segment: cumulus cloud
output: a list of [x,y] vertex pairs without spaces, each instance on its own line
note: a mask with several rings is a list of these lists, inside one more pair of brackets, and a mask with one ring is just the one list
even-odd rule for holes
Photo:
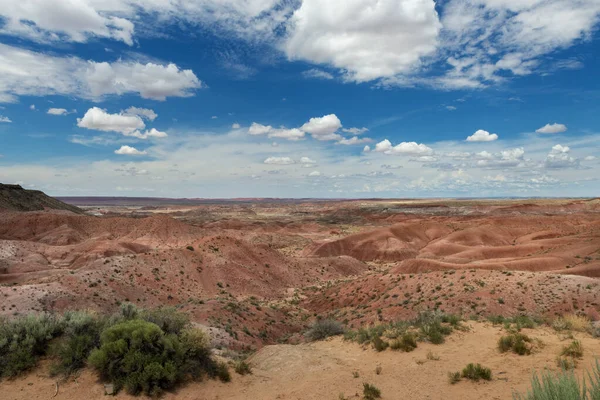
[[12,121],[11,119],[5,116],[0,115],[0,123],[11,123]]
[[141,151],[133,147],[125,145],[122,145],[117,151],[116,149],[114,153],[120,155],[145,155],[148,153],[145,151]]
[[68,114],[68,112],[66,109],[62,108],[49,108],[47,112],[47,114],[59,116],[63,116]]
[[311,134],[313,138],[324,141],[329,140],[339,140],[343,138],[335,133],[343,126],[340,120],[335,114],[330,114],[322,117],[312,118],[299,129],[303,131]]
[[240,129],[241,127],[242,126],[238,123],[233,123],[232,125],[232,129]]
[[498,153],[491,153],[484,151],[475,154],[475,158],[479,161],[475,164],[480,167],[494,168],[515,167],[522,165],[525,161],[524,157],[525,153],[524,147],[503,150]]
[[36,108],[35,104],[31,104],[29,108],[30,110],[35,111],[36,109]]
[[374,1],[370,0],[304,0],[287,24],[288,35],[282,47],[290,60],[303,60],[319,64],[330,65],[343,71],[347,80],[362,82],[412,71],[419,66],[421,58],[434,53],[438,42],[438,35],[441,28],[434,2],[430,0],[399,1],[395,0]]
[[131,115],[135,115],[148,120],[149,121],[153,121],[159,116],[151,109],[142,108],[134,107],[132,106],[125,110],[124,114]]
[[145,124],[141,118],[137,115],[119,114],[110,114],[98,107],[91,107],[86,113],[83,118],[79,118],[77,123],[78,127],[95,130],[119,132],[124,134],[128,134],[140,129],[145,128]]
[[321,172],[317,171],[313,171],[308,174],[309,177],[320,177],[322,175]]
[[537,133],[547,134],[551,134],[562,133],[566,131],[567,131],[567,129],[566,125],[562,124],[555,123],[553,124],[547,124],[544,126],[536,130]]
[[371,147],[368,145],[367,145],[363,148],[363,152],[365,153],[369,153],[371,151]]
[[[86,61],[76,57],[59,57],[31,51],[3,44],[0,45],[0,102],[15,102],[19,96],[35,96],[58,95],[72,96],[85,99],[96,100],[112,95],[137,94],[144,98],[162,101],[169,97],[186,97],[194,95],[194,90],[201,87],[202,83],[191,70],[183,70],[174,64],[163,65],[152,63],[143,64],[138,62],[119,60],[111,63],[103,62]],[[27,71],[26,75],[21,71]]]
[[305,71],[301,74],[306,78],[319,79],[330,80],[334,79],[334,77],[331,73],[318,69],[312,69]]
[[289,157],[269,157],[263,161],[264,164],[279,165],[288,165],[295,164],[295,161]]
[[484,130],[477,130],[474,134],[468,137],[467,137],[466,141],[471,142],[487,142],[494,141],[498,139],[498,135],[496,134],[491,134],[488,132]]
[[127,132],[123,134],[126,136],[134,137],[139,139],[158,138],[163,138],[168,136],[167,133],[158,130],[154,128],[153,128],[142,133],[139,131]]
[[579,167],[579,160],[572,157],[569,154],[571,150],[570,147],[559,144],[553,146],[550,151],[546,158],[544,165],[547,168],[574,168]]
[[433,154],[433,149],[423,144],[419,144],[415,142],[403,142],[395,146],[388,140],[386,139],[376,144],[375,149],[376,152],[381,152],[388,155],[409,155],[416,156],[429,155]]

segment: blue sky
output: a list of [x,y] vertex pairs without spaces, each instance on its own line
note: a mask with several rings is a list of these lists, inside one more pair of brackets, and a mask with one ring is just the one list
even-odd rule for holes
[[309,197],[596,196],[600,193],[600,3],[596,0],[229,0],[74,0],[0,0],[0,181],[47,191],[50,195],[194,197]]

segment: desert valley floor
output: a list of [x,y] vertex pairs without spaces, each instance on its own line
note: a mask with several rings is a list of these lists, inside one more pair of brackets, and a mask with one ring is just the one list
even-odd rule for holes
[[[62,311],[74,308],[111,312],[123,301],[146,307],[171,305],[189,314],[197,325],[210,332],[215,348],[249,353],[254,372],[225,384],[212,381],[191,384],[165,397],[188,399],[321,399],[358,398],[364,380],[376,383],[385,399],[510,399],[514,390],[526,391],[533,370],[556,369],[556,354],[565,339],[546,326],[530,333],[545,344],[531,357],[497,353],[496,344],[503,330],[485,319],[489,317],[526,315],[548,320],[567,313],[586,316],[592,321],[600,320],[600,199],[430,200],[277,201],[271,200],[172,202],[165,200],[137,202],[114,199],[63,199],[85,210],[0,211],[0,314],[11,316],[33,311]],[[381,352],[336,338],[306,344],[304,333],[316,318],[333,318],[351,329],[410,318],[427,309],[462,315],[468,329],[451,334],[444,345],[425,344],[411,353]],[[40,368],[29,375],[0,383],[0,389],[11,399],[47,399],[53,396],[56,382]],[[103,398],[105,389],[87,369],[78,377],[62,383],[55,399]],[[469,362],[486,363],[495,372],[492,382],[448,384],[446,372],[459,369]],[[600,353],[600,341],[586,333],[577,333],[587,352],[576,373],[581,375]],[[439,359],[430,361],[426,353],[435,352]]]

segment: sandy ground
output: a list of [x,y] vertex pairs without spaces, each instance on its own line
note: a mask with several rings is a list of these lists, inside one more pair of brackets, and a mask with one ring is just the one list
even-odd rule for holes
[[[410,353],[395,352],[390,350],[381,353],[337,338],[311,344],[266,346],[250,359],[253,375],[241,376],[234,373],[232,382],[227,384],[214,381],[207,381],[188,385],[177,392],[165,394],[164,399],[203,400],[245,400],[300,399],[305,400],[338,399],[341,393],[347,398],[362,398],[362,383],[371,383],[381,389],[383,399],[511,399],[513,391],[527,391],[532,371],[547,368],[556,371],[556,356],[570,340],[547,328],[522,331],[533,337],[541,339],[545,346],[531,356],[499,353],[495,344],[504,331],[500,327],[485,323],[469,322],[470,331],[453,333],[443,345],[420,344],[416,350]],[[0,398],[7,400],[25,400],[50,399],[55,392],[55,381],[47,376],[45,368],[41,367],[29,375],[10,381],[0,383]],[[59,385],[59,392],[55,399],[105,399],[103,386],[91,371],[86,370],[78,378]],[[448,384],[447,372],[460,370],[470,362],[480,363],[492,369],[493,381],[476,383],[464,380],[454,385]],[[585,334],[576,333],[575,337],[583,342],[584,356],[575,373],[582,377],[585,369],[591,367],[600,353],[600,341]],[[437,361],[426,359],[429,350],[441,358]],[[121,392],[116,398],[127,399],[132,397]],[[376,374],[376,366],[381,366],[381,374]],[[352,376],[354,371],[358,371],[359,377]]]

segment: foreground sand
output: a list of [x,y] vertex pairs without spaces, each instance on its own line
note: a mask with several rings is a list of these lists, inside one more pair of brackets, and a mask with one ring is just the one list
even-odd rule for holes
[[[497,340],[505,331],[488,323],[469,322],[470,331],[453,333],[443,345],[420,344],[414,352],[404,353],[388,350],[381,353],[337,338],[305,345],[278,345],[265,347],[252,357],[253,374],[243,377],[233,373],[233,381],[227,384],[211,381],[191,384],[174,393],[165,394],[164,399],[205,400],[229,399],[242,400],[300,399],[304,400],[337,399],[342,392],[346,398],[362,398],[362,382],[372,383],[382,390],[382,399],[511,399],[514,390],[523,392],[528,388],[532,371],[547,368],[556,371],[556,357],[564,345],[570,343],[570,339],[547,328],[522,331],[532,337],[542,339],[544,347],[531,356],[520,356],[513,354],[500,354],[496,347]],[[8,400],[25,400],[49,399],[55,394],[55,381],[47,376],[46,368],[40,368],[27,376],[0,383],[0,398]],[[60,384],[57,399],[105,399],[103,386],[91,371],[86,370],[78,378]],[[448,384],[447,372],[460,370],[469,362],[481,363],[493,370],[492,382],[474,383],[464,380],[455,385]],[[591,368],[600,352],[600,340],[581,333],[574,333],[575,337],[583,342],[584,358],[575,372],[581,377],[585,368]],[[439,361],[427,360],[429,350],[440,357]],[[121,399],[133,398],[121,392],[116,398]],[[381,366],[381,375],[375,373],[377,365]],[[358,371],[359,377],[353,378],[353,371]]]

